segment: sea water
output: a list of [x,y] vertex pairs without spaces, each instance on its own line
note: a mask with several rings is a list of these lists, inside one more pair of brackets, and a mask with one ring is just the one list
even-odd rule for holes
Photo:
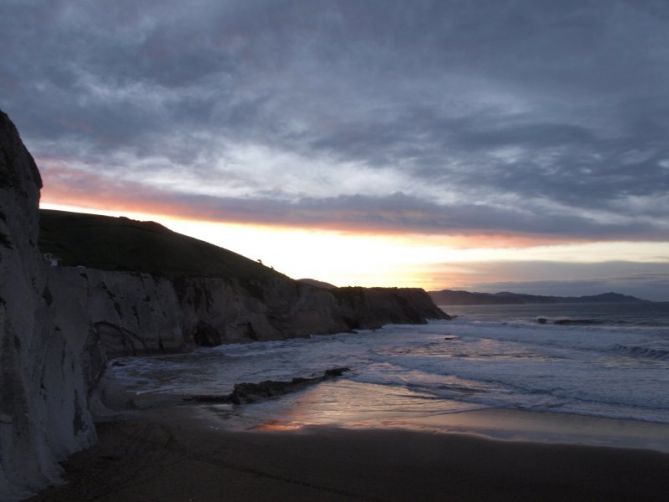
[[[136,396],[186,397],[192,395],[223,395],[231,392],[235,384],[321,375],[326,369],[345,366],[351,369],[342,378],[319,385],[314,389],[247,407],[246,418],[256,423],[274,415],[288,423],[349,425],[353,423],[395,424],[413,417],[433,417],[485,409],[526,410],[631,420],[669,425],[669,303],[643,304],[444,306],[444,310],[457,316],[453,321],[434,321],[424,325],[391,325],[378,330],[277,341],[225,345],[181,355],[121,359],[109,367],[110,375]],[[220,405],[221,416],[230,418],[230,405]]]

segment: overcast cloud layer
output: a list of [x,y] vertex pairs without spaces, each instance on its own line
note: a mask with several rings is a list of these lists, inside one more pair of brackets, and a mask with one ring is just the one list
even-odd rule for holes
[[669,240],[669,3],[664,1],[354,1],[166,1],[128,0],[89,2],[6,0],[0,4],[0,105],[16,122],[44,172],[47,190],[64,198],[119,188],[115,195],[214,219],[437,233],[516,233],[559,240]]

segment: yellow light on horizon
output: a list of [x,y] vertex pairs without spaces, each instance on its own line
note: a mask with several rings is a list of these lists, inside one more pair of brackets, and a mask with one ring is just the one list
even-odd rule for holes
[[433,250],[405,243],[403,237],[391,236],[370,236],[342,232],[231,223],[188,220],[167,216],[136,212],[120,212],[112,210],[94,210],[61,204],[45,203],[42,208],[79,212],[86,212],[116,217],[124,216],[140,220],[151,220],[156,221],[177,232],[218,245],[254,260],[261,260],[263,264],[294,278],[312,278],[332,283],[338,286],[354,285],[367,286],[404,286],[421,287],[420,277],[412,276],[411,265],[417,261],[427,263],[434,259]]
[[442,289],[465,283],[475,277],[477,282],[495,282],[500,279],[491,275],[481,276],[474,264],[492,262],[554,261],[577,263],[595,263],[612,260],[646,262],[657,262],[659,257],[666,255],[666,243],[658,242],[593,242],[561,244],[522,245],[522,239],[515,245],[502,246],[503,240],[490,238],[497,246],[488,248],[485,236],[462,236],[403,234],[381,234],[236,223],[201,221],[148,213],[93,209],[45,202],[43,208],[117,216],[156,221],[177,232],[215,244],[272,267],[293,278],[312,278],[337,285],[420,287],[427,289]]

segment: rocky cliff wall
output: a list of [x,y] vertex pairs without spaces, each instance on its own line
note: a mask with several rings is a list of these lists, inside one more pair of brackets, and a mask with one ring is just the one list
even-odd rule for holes
[[182,314],[176,293],[170,281],[147,274],[103,271],[78,267],[49,267],[47,274],[47,288],[51,313],[55,329],[65,333],[77,333],[76,339],[70,342],[80,359],[87,386],[91,388],[104,370],[106,362],[115,357],[166,352],[177,352],[186,348],[182,327]]
[[427,319],[451,319],[448,315],[438,308],[424,290],[417,288],[375,288],[348,287],[330,290],[338,302],[340,314],[352,329],[365,328],[378,328],[386,324],[420,324],[425,323]]
[[208,277],[189,277],[172,280],[141,273],[104,271],[77,267],[52,267],[48,270],[45,290],[55,329],[63,333],[78,333],[77,338],[70,341],[71,348],[80,356],[87,385],[91,389],[111,358],[123,356],[184,351],[199,346],[214,346],[219,344],[279,339],[379,327],[389,323],[423,323],[428,318],[448,318],[431,301],[423,290],[406,288],[344,288],[326,290],[287,279],[278,278],[253,286],[222,278]]
[[49,483],[59,480],[60,470],[57,462],[72,452],[90,445],[95,438],[80,361],[71,344],[72,340],[81,341],[81,334],[55,329],[48,303],[49,294],[46,285],[45,264],[37,247],[38,225],[38,203],[41,180],[33,159],[25,148],[14,126],[6,115],[0,111],[0,500],[12,500],[25,496]]
[[184,278],[175,282],[184,316],[184,329],[186,338],[199,345],[212,345],[233,342],[280,339],[323,333],[330,333],[349,330],[338,314],[338,305],[334,297],[327,292],[286,279],[274,279],[263,283],[261,287],[251,287],[219,278]]

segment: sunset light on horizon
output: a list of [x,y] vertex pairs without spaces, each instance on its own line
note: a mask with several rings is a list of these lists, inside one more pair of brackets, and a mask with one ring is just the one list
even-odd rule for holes
[[[627,268],[632,273],[648,273],[656,268],[658,259],[665,250],[665,244],[655,242],[553,243],[537,242],[506,236],[446,236],[399,233],[395,234],[267,225],[183,218],[173,214],[163,214],[138,211],[139,205],[126,210],[121,203],[121,209],[75,206],[50,202],[47,189],[41,208],[115,216],[123,216],[142,221],[155,221],[174,231],[229,249],[295,278],[310,278],[341,286],[421,287],[427,290],[458,289],[496,291],[523,281],[531,287],[546,288],[545,281],[581,281],[583,270],[590,269],[594,282],[606,279],[611,270]],[[603,261],[603,257],[617,256],[617,262]],[[561,264],[552,272],[545,270],[556,264]]]

